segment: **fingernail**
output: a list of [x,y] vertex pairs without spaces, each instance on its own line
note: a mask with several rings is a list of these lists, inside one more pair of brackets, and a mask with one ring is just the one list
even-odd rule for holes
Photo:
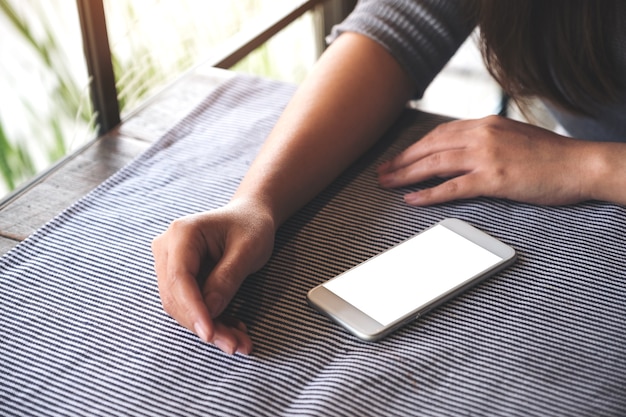
[[210,314],[211,318],[215,318],[219,316],[222,312],[224,306],[223,305],[224,301],[222,296],[217,293],[211,292],[205,297],[205,301]]
[[249,348],[239,347],[236,352],[237,353],[248,356],[249,355],[251,354],[251,349]]
[[194,324],[194,330],[196,334],[202,341],[207,342],[208,342],[208,333],[205,327],[199,322],[198,322]]
[[230,355],[234,354],[234,350],[233,346],[229,343],[223,340],[218,338],[213,341],[214,344],[221,350],[226,353]]
[[418,193],[411,193],[413,194],[408,194],[404,196],[404,199],[405,203],[412,205],[419,205],[422,200],[421,195]]
[[378,172],[382,172],[386,171],[386,170],[389,166],[390,165],[390,161],[386,161],[384,162],[378,166],[377,170]]

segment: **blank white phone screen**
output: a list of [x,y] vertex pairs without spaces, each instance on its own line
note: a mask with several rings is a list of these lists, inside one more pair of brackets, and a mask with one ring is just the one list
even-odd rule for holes
[[342,275],[323,284],[326,288],[384,326],[389,324],[444,293],[454,288],[502,260],[496,255],[441,225],[437,225],[406,242],[391,249],[380,256],[375,257],[356,268],[348,271]]

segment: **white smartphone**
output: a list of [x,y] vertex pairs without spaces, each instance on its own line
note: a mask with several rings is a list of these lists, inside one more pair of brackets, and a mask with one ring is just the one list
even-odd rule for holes
[[489,276],[512,264],[516,258],[515,249],[459,219],[445,219],[428,229],[310,290],[307,296],[308,303],[361,339],[371,341],[379,339],[401,326],[425,314],[438,305],[454,297]]

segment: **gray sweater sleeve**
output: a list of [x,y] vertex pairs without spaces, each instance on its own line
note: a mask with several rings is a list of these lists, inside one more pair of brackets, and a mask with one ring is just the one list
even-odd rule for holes
[[344,32],[356,32],[369,37],[385,47],[413,78],[417,86],[416,97],[421,97],[425,89],[473,30],[474,24],[463,13],[460,0],[360,0],[355,9],[343,22],[335,26],[327,40],[331,42]]

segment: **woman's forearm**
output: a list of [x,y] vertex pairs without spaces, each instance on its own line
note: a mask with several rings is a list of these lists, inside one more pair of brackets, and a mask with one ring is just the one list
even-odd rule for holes
[[283,113],[232,199],[252,201],[271,215],[277,227],[299,208],[315,196],[377,140],[399,115],[412,92],[412,84],[408,76],[392,56],[378,44],[361,35],[346,32],[333,43],[319,60],[311,74],[299,88]]

